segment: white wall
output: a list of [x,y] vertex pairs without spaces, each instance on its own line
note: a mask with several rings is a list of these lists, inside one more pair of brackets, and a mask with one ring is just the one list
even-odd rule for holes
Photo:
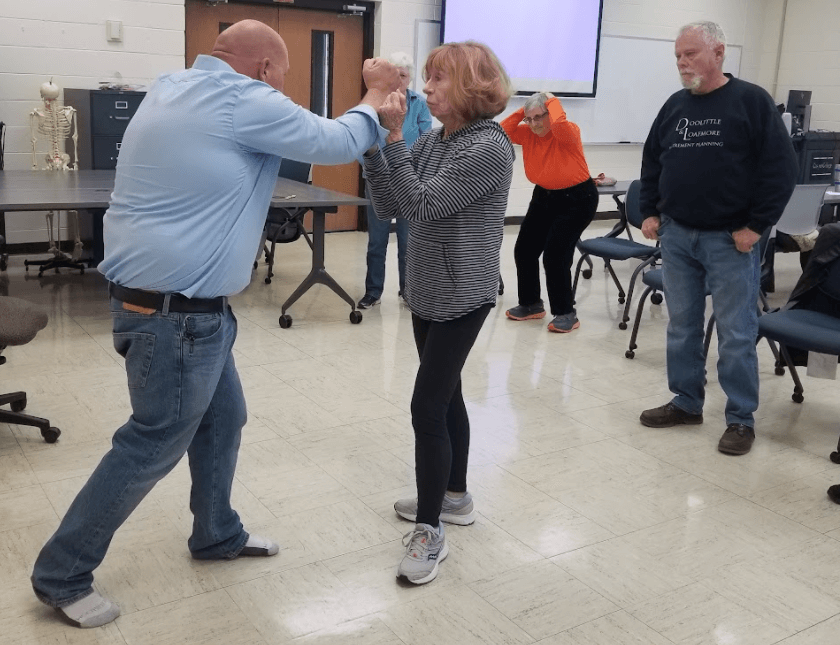
[[[180,68],[184,66],[184,0],[0,0],[0,58],[3,62],[0,72],[0,119],[7,124],[5,163],[7,169],[30,169],[32,161],[28,114],[41,104],[39,86],[50,78],[62,88],[97,88],[100,81],[112,81],[118,71],[124,83],[146,85],[162,71]],[[7,242],[12,243],[43,241],[47,239],[43,215],[38,214],[6,213]],[[116,43],[106,41],[105,20],[120,20],[123,24],[123,41]],[[45,151],[47,144],[40,137],[38,151]]]
[[840,19],[840,2],[836,0],[787,0],[783,44],[778,76],[778,85],[775,95],[777,102],[786,102],[789,89],[812,90],[811,129],[840,130],[840,29],[837,24]]

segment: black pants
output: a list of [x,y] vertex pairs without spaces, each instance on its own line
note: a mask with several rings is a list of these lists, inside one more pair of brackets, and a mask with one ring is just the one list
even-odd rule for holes
[[420,359],[411,405],[412,420],[415,436],[415,465],[418,496],[417,522],[437,526],[444,495],[447,489],[456,492],[466,491],[466,480],[470,435],[469,421],[461,390],[461,371],[491,307],[489,303],[470,313],[452,321],[434,322],[412,315],[415,340]]
[[519,304],[525,306],[532,305],[540,300],[539,258],[542,254],[551,314],[556,316],[573,312],[571,269],[576,245],[582,233],[592,221],[598,205],[598,193],[594,182],[590,179],[568,189],[550,190],[535,186],[529,207],[521,226],[514,250],[514,254],[517,271]]

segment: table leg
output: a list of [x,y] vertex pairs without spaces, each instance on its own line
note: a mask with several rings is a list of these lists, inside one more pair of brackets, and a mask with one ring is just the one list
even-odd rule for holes
[[5,212],[0,212],[0,271],[6,271],[8,264],[8,254],[4,253],[5,247]]
[[90,212],[93,219],[93,250],[93,263],[88,265],[95,267],[104,259],[104,243],[103,234],[105,209],[91,209]]
[[281,313],[285,314],[288,308],[315,284],[325,284],[350,305],[354,312],[356,308],[355,302],[333,278],[326,272],[324,262],[325,248],[325,211],[314,209],[313,214],[313,258],[311,271],[298,287],[282,305]]

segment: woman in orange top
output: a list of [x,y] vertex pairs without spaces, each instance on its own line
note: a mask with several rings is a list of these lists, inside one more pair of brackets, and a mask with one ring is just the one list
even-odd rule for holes
[[517,269],[519,305],[507,311],[505,315],[514,320],[542,319],[546,314],[540,295],[539,256],[543,257],[549,303],[553,319],[547,328],[553,332],[570,332],[579,327],[571,292],[571,267],[576,246],[580,236],[593,219],[598,203],[598,193],[584,157],[579,127],[568,120],[559,99],[547,93],[537,93],[530,97],[521,108],[502,121],[501,125],[512,141],[522,146],[526,176],[535,186],[529,207],[520,229],[514,252]]

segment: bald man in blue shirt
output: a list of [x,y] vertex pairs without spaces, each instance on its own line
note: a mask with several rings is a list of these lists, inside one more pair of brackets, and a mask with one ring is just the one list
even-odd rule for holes
[[318,164],[343,164],[360,157],[383,133],[375,111],[400,82],[397,68],[382,59],[366,60],[363,72],[368,91],[360,104],[335,120],[321,118],[295,104],[282,93],[289,66],[288,51],[280,35],[261,22],[247,20],[235,24],[219,35],[211,56],[198,56],[191,69],[158,76],[127,129],[121,147],[111,205],[104,219],[105,258],[98,268],[109,280],[115,349],[125,360],[133,415],[114,435],[111,448],[94,471],[36,560],[31,582],[38,598],[81,627],[97,627],[117,618],[120,607],[93,590],[93,571],[102,561],[115,532],[158,481],[171,471],[186,452],[192,477],[190,508],[195,519],[188,547],[194,559],[230,559],[242,556],[272,556],[280,550],[276,542],[247,533],[229,501],[242,429],[246,421],[246,405],[231,351],[238,326],[226,298],[246,288],[282,157]]

